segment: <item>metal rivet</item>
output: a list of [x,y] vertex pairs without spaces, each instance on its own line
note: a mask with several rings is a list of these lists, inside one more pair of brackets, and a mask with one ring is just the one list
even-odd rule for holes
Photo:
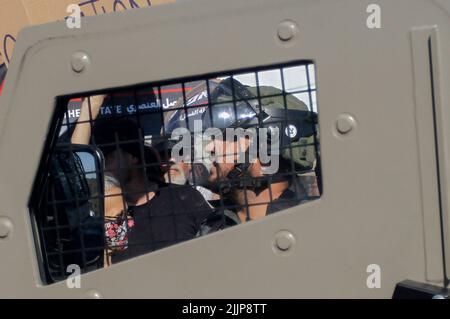
[[346,114],[341,114],[338,118],[336,123],[336,127],[337,131],[341,134],[347,134],[351,132],[356,126],[356,122],[352,115]]
[[293,39],[298,32],[298,27],[294,22],[290,21],[287,20],[280,23],[278,27],[277,32],[279,39],[283,41],[288,41]]
[[13,224],[11,220],[7,217],[0,217],[0,239],[5,239],[9,236],[11,235],[13,228]]
[[80,73],[84,71],[89,64],[90,63],[90,59],[88,55],[86,53],[82,52],[75,52],[72,57],[71,62],[72,70],[76,72],[76,73]]
[[101,299],[103,298],[100,292],[94,289],[86,292],[84,296],[85,299]]
[[275,240],[275,244],[276,248],[284,252],[285,252],[291,249],[295,243],[295,239],[291,232],[285,231],[280,231],[280,232],[276,234]]

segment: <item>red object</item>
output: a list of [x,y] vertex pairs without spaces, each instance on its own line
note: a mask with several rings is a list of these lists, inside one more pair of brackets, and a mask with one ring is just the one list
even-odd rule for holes
[[[158,95],[158,91],[159,90],[155,89],[152,91],[144,91],[138,92],[135,94],[132,92],[112,93],[116,97],[131,97],[135,95],[139,96],[148,95],[155,94],[153,95]],[[179,93],[183,92],[182,88],[169,88],[165,89],[161,89],[160,92],[161,94],[174,93]],[[82,98],[75,98],[70,100],[70,102],[81,102]],[[192,90],[192,87],[185,87],[185,91],[187,92]]]
[[[175,89],[161,89],[161,93],[175,93],[182,92],[182,89],[178,88],[173,88]],[[119,93],[121,94],[117,94],[117,96],[133,96],[133,94],[131,93]],[[4,86],[4,82],[3,80],[0,84],[0,95],[2,94],[3,86]],[[152,94],[152,92],[140,92],[136,95],[143,95]],[[71,99],[72,102],[81,102],[81,98]],[[186,87],[185,90],[188,91],[192,90],[192,88],[190,87]],[[154,94],[157,94],[157,90],[155,90]]]

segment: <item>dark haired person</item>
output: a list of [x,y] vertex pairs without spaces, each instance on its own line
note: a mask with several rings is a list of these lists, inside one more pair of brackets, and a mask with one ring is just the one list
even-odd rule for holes
[[153,149],[144,145],[143,133],[137,122],[124,118],[97,119],[104,96],[94,96],[89,103],[86,99],[83,103],[79,119],[71,139],[72,143],[93,143],[102,151],[105,159],[105,173],[111,175],[119,182],[121,193],[128,208],[128,214],[133,220],[131,229],[127,218],[118,218],[116,225],[112,224],[116,228],[120,229],[122,234],[126,234],[126,239],[123,243],[124,249],[114,249],[112,255],[112,263],[114,263],[172,245],[195,237],[200,228],[201,221],[211,213],[211,209],[200,193],[190,186],[182,186],[168,185],[161,181],[160,162],[158,155]]
[[[235,224],[258,219],[313,199],[312,194],[318,194],[316,190],[305,189],[304,174],[311,174],[312,180],[316,178],[314,170],[315,165],[318,135],[316,131],[317,117],[315,113],[310,111],[304,103],[295,97],[273,87],[260,87],[256,89],[245,86],[233,78],[209,81],[209,96],[207,86],[203,83],[191,90],[193,95],[203,91],[204,101],[198,102],[199,107],[187,105],[187,110],[178,107],[165,117],[167,130],[173,132],[179,128],[187,128],[192,132],[197,122],[202,124],[201,129],[205,135],[211,129],[220,134],[203,147],[204,152],[213,154],[213,165],[209,165],[209,175],[206,185],[215,193],[220,194],[222,200],[215,203],[216,210],[204,221],[200,236]],[[273,146],[277,147],[269,154],[263,154],[264,144],[266,151]],[[235,133],[234,138],[228,139],[226,134],[230,131]],[[270,98],[258,99],[258,93]],[[189,92],[186,96],[186,101],[192,100]],[[238,131],[250,133],[239,136]],[[254,155],[250,162],[250,154]]]

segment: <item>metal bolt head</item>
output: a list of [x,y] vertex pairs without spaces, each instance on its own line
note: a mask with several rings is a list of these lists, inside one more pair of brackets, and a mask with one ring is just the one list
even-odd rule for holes
[[11,235],[13,228],[13,224],[11,220],[7,217],[0,217],[0,239],[5,239]]
[[447,299],[449,298],[443,295],[437,294],[439,295],[435,295],[431,298],[434,299]]
[[291,249],[295,243],[295,238],[292,233],[291,233],[287,231],[281,231],[276,234],[275,239],[275,247],[279,250],[283,252],[285,252]]
[[84,294],[84,298],[87,299],[101,299],[103,298],[101,294],[98,290],[93,289],[88,291]]
[[71,66],[73,71],[77,73],[81,73],[82,72],[87,68],[90,63],[90,59],[88,55],[84,52],[75,52],[72,57],[71,62]]
[[277,34],[278,36],[281,41],[289,41],[293,39],[296,35],[298,32],[298,26],[292,21],[287,20],[282,22],[278,25]]
[[352,116],[348,114],[340,114],[336,122],[336,128],[338,132],[339,133],[344,135],[350,133],[356,126],[356,122],[353,116]]

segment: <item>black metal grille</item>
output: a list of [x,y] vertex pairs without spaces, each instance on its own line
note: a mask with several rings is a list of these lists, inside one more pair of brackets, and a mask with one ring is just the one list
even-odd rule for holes
[[[294,63],[235,71],[111,90],[99,93],[61,99],[69,102],[59,106],[63,111],[55,121],[61,124],[55,126],[58,135],[44,161],[39,191],[35,193],[31,206],[37,228],[43,276],[47,283],[64,279],[67,275],[67,265],[76,264],[84,272],[96,269],[187,240],[261,218],[267,215],[319,198],[321,193],[320,154],[314,64],[309,60]],[[240,129],[245,135],[234,136]]]

